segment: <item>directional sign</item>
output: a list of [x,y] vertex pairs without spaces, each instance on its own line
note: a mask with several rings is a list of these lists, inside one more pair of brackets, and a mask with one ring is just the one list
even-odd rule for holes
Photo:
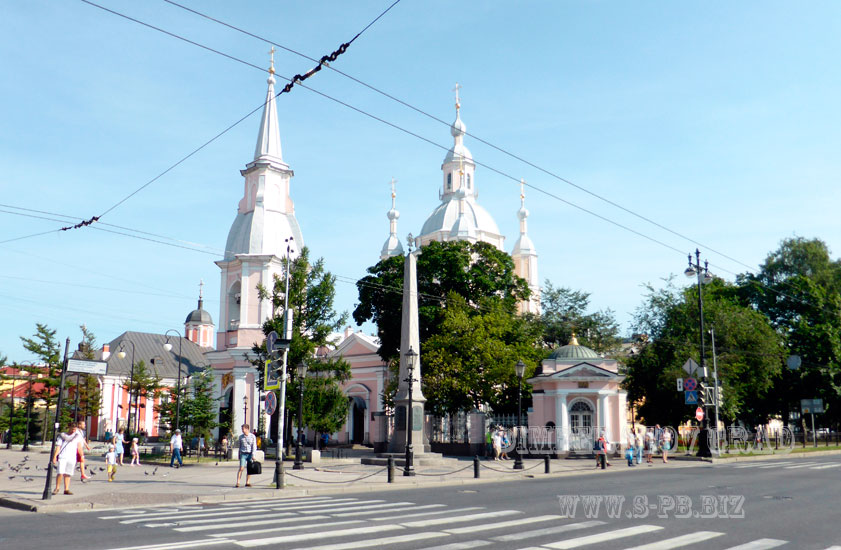
[[278,339],[278,335],[276,331],[271,331],[266,337],[266,347],[267,351],[270,355],[274,351],[276,342]]
[[823,402],[822,399],[801,399],[801,410],[802,414],[819,414],[824,412]]
[[678,392],[683,391],[684,391],[684,379],[682,378],[677,378],[677,382],[676,383]]
[[94,361],[73,359],[69,359],[67,365],[67,371],[73,373],[96,374],[102,375],[106,374],[107,368],[107,363],[105,362]]
[[692,359],[690,357],[682,367],[684,371],[686,371],[689,376],[692,376],[695,372],[695,371],[699,369],[699,365]]
[[695,416],[696,420],[700,422],[704,419],[704,412],[702,407],[698,407],[696,410]]
[[264,380],[263,389],[267,390],[280,389],[280,384],[279,375],[276,370],[274,362],[270,360],[266,360],[264,367]]
[[683,383],[684,389],[688,391],[692,391],[697,389],[697,380],[694,378],[686,378]]
[[266,414],[271,416],[275,411],[277,407],[277,398],[275,392],[270,392],[266,394],[265,398]]
[[685,404],[690,405],[698,405],[698,393],[696,389],[692,391],[684,391],[685,397]]

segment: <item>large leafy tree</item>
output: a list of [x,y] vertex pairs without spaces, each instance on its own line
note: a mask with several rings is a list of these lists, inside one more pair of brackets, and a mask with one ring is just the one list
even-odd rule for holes
[[[691,357],[700,363],[698,292],[696,285],[680,290],[670,284],[657,290],[650,287],[645,301],[635,316],[635,330],[649,336],[637,353],[628,358],[625,384],[631,402],[638,405],[638,413],[646,424],[656,423],[675,425],[689,419],[695,409],[684,404],[683,394],[675,389],[675,378],[686,376],[681,366]],[[774,380],[780,376],[783,359],[782,341],[764,316],[745,304],[739,297],[739,288],[718,279],[703,288],[704,313],[706,328],[715,327],[718,374],[723,393],[721,412],[724,420],[742,420],[750,424],[766,421],[774,412],[767,399]],[[713,363],[710,336],[706,334],[706,366],[711,380]]]
[[768,317],[771,323],[786,340],[787,353],[801,356],[802,366],[796,371],[785,370],[776,381],[776,387],[771,396],[780,412],[787,418],[789,411],[798,409],[799,399],[820,397],[824,399],[828,409],[823,419],[838,422],[841,418],[841,261],[832,259],[827,245],[822,240],[794,237],[782,241],[778,249],[768,255],[757,274],[746,274],[739,277],[743,296],[757,309]]
[[[139,419],[141,414],[139,410],[135,411],[134,410],[135,401],[138,405],[138,410],[142,399],[145,398],[147,403],[151,404],[154,398],[163,387],[161,379],[156,370],[151,372],[146,365],[145,361],[141,360],[134,364],[133,372],[125,382],[126,391],[132,396],[129,405],[129,410],[133,412],[131,419],[130,426],[136,431],[140,430]],[[138,419],[136,423],[134,418]]]
[[[305,383],[304,412],[304,424],[316,431],[331,432],[337,431],[343,423],[348,409],[348,399],[342,394],[339,384],[351,378],[350,365],[342,359],[326,359],[316,357],[316,350],[329,344],[329,336],[344,326],[348,316],[335,310],[335,287],[336,277],[325,269],[323,258],[311,263],[308,250],[305,246],[289,266],[285,261],[282,276],[275,277],[271,288],[258,287],[261,298],[272,300],[275,315],[264,323],[263,330],[265,334],[275,331],[283,335],[283,308],[286,301],[286,279],[289,279],[288,307],[293,310],[293,335],[287,358],[289,380],[287,388],[287,411],[296,412],[299,397],[296,365],[306,361],[310,373]],[[255,344],[252,349],[256,357],[252,362],[258,368],[260,384],[263,376],[263,365],[267,355],[264,341],[259,345]],[[291,423],[288,423],[285,440],[290,443]]]
[[211,367],[207,367],[192,375],[189,390],[182,400],[180,414],[181,426],[190,426],[193,436],[198,437],[202,436],[209,442],[212,430],[219,425],[216,421],[218,406],[217,400],[213,397],[213,373]]
[[20,336],[24,348],[37,358],[40,363],[46,365],[39,380],[38,390],[33,395],[34,399],[43,401],[45,405],[42,439],[47,441],[47,430],[53,423],[49,421],[51,408],[56,400],[60,381],[61,360],[60,355],[60,342],[55,338],[56,330],[51,330],[44,324],[36,323],[36,333],[30,338]]
[[573,334],[576,334],[580,343],[600,353],[605,353],[617,350],[621,342],[619,326],[611,309],[589,312],[590,293],[565,287],[555,287],[547,279],[541,292],[541,322],[544,327],[544,341],[550,345],[569,343]]
[[[74,403],[67,403],[68,407],[72,406],[75,414],[76,410],[76,395],[78,395],[78,416],[80,420],[89,417],[94,418],[98,416],[101,408],[102,400],[102,394],[96,377],[92,375],[86,374],[81,375],[77,374],[74,379]],[[84,325],[80,325],[80,329],[82,333],[82,340],[79,347],[82,358],[88,360],[95,360],[95,354],[94,350],[97,349],[96,338],[93,332]]]

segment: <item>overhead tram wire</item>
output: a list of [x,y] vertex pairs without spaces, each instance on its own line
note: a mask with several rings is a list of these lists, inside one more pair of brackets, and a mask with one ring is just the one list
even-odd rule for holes
[[[302,75],[297,74],[290,79],[281,75],[277,75],[289,82],[279,93],[273,97],[277,98],[284,93],[289,93],[294,85],[299,84],[320,71],[322,67],[333,61],[345,52],[350,45],[397,4],[402,0],[397,0],[369,23],[348,42],[341,44],[339,48],[330,54],[322,57],[314,68]],[[105,7],[88,0],[79,0],[82,2],[128,20],[216,54],[254,68],[263,72],[267,72],[265,69],[247,61],[235,57],[218,50],[127,15]],[[88,221],[92,223],[110,212],[153,183],[158,179],[200,151],[262,108],[266,104],[264,103],[197,148],[168,168],[110,207],[101,214],[92,218]]]
[[[650,224],[731,261],[751,270],[755,268],[728,255],[641,214],[568,179],[561,176],[519,155],[469,132],[465,131],[466,135],[484,144],[549,176]],[[290,53],[315,62],[314,58],[262,36],[250,32],[246,30],[171,0],[163,0],[169,4],[245,35],[270,44]],[[383,90],[361,80],[332,66],[327,68],[346,78],[434,121],[449,127],[450,123]]]

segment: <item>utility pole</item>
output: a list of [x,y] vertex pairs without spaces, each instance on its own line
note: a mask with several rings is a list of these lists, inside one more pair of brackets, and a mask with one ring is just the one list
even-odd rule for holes
[[52,493],[51,487],[53,468],[52,462],[55,452],[56,440],[60,422],[60,415],[63,402],[63,393],[66,376],[70,341],[68,336],[66,342],[58,395],[58,401],[56,409],[54,425],[53,429],[51,450],[49,454],[45,487],[42,497],[43,501],[51,499]]

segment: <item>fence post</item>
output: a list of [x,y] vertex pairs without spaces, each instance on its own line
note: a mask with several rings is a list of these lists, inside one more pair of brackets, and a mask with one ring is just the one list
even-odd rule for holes
[[473,460],[474,478],[477,478],[476,479],[480,478],[480,463],[478,455],[475,455]]
[[393,457],[388,457],[387,472],[387,483],[393,483],[394,481],[395,462]]
[[544,455],[544,469],[546,474],[550,474],[550,460],[548,455]]

